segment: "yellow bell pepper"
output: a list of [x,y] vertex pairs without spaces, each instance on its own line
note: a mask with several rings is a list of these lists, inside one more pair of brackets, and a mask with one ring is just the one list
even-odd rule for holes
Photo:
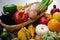
[[20,4],[15,5],[17,6],[17,10],[20,10],[24,7]]
[[28,26],[28,30],[30,34],[32,37],[33,39],[34,37],[35,29],[32,24]]

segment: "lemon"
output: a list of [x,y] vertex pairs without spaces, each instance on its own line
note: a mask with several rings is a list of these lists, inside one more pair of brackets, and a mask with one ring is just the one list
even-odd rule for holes
[[60,13],[59,12],[55,12],[53,15],[53,18],[58,20],[59,22],[60,20]]

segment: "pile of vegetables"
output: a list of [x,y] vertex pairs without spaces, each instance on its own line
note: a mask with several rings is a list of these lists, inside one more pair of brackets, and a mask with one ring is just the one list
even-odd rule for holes
[[[54,7],[51,11],[50,14],[46,13],[36,21],[34,23],[27,25],[24,27],[23,27],[17,31],[16,35],[18,36],[14,36],[13,38],[10,39],[13,40],[60,40],[60,36],[57,35],[57,33],[60,29],[60,10],[58,7],[57,9],[55,4],[53,7]],[[27,20],[31,20],[35,18],[31,17],[33,18],[30,18],[28,13],[24,11],[26,10],[23,10],[28,7],[26,6],[24,7],[21,5],[10,4],[12,5],[7,5],[3,6],[3,12],[1,12],[2,14],[0,17],[0,18],[4,23],[8,25],[19,24],[26,22]],[[42,11],[44,7],[48,7],[53,1],[54,0],[41,0],[43,1],[39,4],[38,9],[38,13],[37,16],[41,11],[41,13],[44,11]],[[5,38],[9,36],[10,34],[9,35],[7,31],[5,31],[1,32],[0,30],[1,34],[0,32],[0,38]],[[15,34],[14,32],[13,34]],[[12,37],[11,35],[10,37]],[[31,13],[31,15],[32,15],[32,14]],[[55,32],[56,32],[56,33],[55,34]]]

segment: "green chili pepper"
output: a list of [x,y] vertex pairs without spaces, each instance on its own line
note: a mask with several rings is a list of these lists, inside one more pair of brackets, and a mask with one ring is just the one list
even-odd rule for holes
[[48,4],[46,5],[49,6],[53,1],[54,0],[50,0]]
[[40,11],[45,7],[49,0],[45,0],[45,1],[42,0],[42,1],[39,7],[39,11]]
[[47,0],[42,0],[41,4],[42,4]]
[[38,9],[40,11],[46,6],[48,6],[54,1],[52,0],[42,0],[42,1],[39,6]]

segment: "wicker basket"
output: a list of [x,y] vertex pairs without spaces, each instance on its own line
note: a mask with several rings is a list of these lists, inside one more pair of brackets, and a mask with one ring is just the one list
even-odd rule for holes
[[[0,25],[1,25],[7,29],[7,30],[11,32],[12,31],[14,31],[20,29],[20,28],[25,26],[36,21],[38,19],[43,15],[44,15],[44,13],[47,9],[48,7],[47,6],[45,7],[44,8],[41,12],[40,14],[39,12],[39,14],[35,19],[29,20],[23,23],[14,25],[7,25],[2,22],[2,20],[0,20]],[[39,3],[40,2],[35,2],[35,3]],[[33,3],[29,5],[29,6],[33,4]]]

